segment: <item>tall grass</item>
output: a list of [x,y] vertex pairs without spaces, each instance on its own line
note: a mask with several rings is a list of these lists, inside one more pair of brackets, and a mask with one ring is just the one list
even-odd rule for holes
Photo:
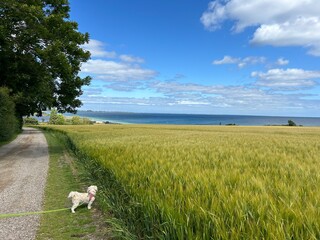
[[68,126],[54,127],[66,132],[77,149],[89,157],[97,160],[113,177],[121,186],[121,191],[127,194],[129,200],[120,207],[127,222],[140,238],[175,239],[320,239],[320,163],[320,128],[258,127],[232,127],[125,125],[107,125],[105,126]]

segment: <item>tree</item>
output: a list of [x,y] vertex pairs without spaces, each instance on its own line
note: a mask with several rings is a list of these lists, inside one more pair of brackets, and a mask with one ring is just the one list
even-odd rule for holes
[[296,123],[294,121],[290,120],[288,120],[288,126],[296,126]]
[[83,34],[77,31],[77,23],[69,20],[69,13],[70,9],[68,0],[1,0],[0,5],[0,87],[7,87],[10,91],[10,96],[14,100],[16,107],[16,116],[22,120],[22,116],[28,116],[36,113],[41,117],[42,111],[54,107],[61,113],[68,112],[76,113],[76,108],[82,104],[78,98],[82,93],[82,86],[90,84],[90,77],[83,78],[78,76],[82,62],[86,62],[90,58],[90,53],[82,49],[81,45],[89,41],[89,37],[88,33]]
[[49,124],[58,125],[64,125],[65,123],[65,119],[63,115],[62,114],[58,114],[58,111],[56,109],[52,109],[50,114],[49,123]]

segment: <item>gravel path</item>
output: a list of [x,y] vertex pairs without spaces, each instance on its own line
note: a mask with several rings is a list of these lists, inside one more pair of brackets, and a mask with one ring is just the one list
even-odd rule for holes
[[[46,182],[49,158],[48,153],[48,146],[45,138],[41,131],[31,128],[24,128],[23,133],[18,136],[13,142],[0,148],[0,214],[41,211],[44,189]],[[0,239],[13,240],[23,240],[34,239],[39,223],[40,215],[30,215],[32,216],[15,217],[0,219]]]

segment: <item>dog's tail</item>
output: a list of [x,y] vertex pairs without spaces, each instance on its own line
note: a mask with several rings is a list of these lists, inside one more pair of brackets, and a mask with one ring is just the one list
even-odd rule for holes
[[72,198],[76,193],[77,192],[71,191],[68,196],[68,198]]

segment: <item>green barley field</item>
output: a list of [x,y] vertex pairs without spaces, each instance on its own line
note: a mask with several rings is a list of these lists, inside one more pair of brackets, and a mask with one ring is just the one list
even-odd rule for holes
[[[185,126],[150,125],[96,125],[92,126],[65,126],[53,127],[67,133],[76,148],[90,159],[96,159],[106,172],[113,175],[112,179],[118,183],[120,191],[125,192],[128,199],[126,203],[119,207],[125,213],[122,217],[130,229],[135,229],[135,234],[141,239],[292,239],[320,239],[320,128],[294,127]],[[114,191],[109,193],[118,195]]]

